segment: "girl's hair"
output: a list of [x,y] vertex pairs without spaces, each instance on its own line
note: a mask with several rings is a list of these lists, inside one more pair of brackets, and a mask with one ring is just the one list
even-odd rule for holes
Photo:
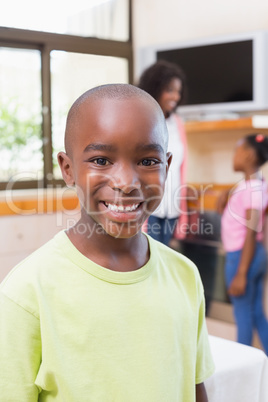
[[257,134],[251,134],[245,137],[245,140],[247,144],[255,150],[258,162],[258,165],[261,166],[266,162],[268,161],[268,137],[263,135],[264,134],[255,133]]
[[168,62],[163,60],[159,60],[144,71],[141,76],[138,85],[138,87],[144,90],[150,94],[158,102],[162,93],[167,87],[172,79],[176,78],[180,80],[182,85],[181,93],[181,97],[176,106],[185,103],[186,97],[186,77],[181,67],[176,64]]

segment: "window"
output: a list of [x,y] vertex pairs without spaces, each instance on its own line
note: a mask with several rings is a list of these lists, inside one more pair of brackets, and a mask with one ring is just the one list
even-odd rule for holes
[[41,72],[40,53],[38,50],[3,48],[0,47],[0,142],[0,173],[2,181],[7,181],[12,177],[17,180],[21,180],[21,172],[24,172],[24,177],[28,175],[32,176],[34,171],[35,176],[43,179],[42,135],[42,117],[41,94]]
[[[62,8],[64,17],[57,25],[58,33],[43,32],[24,29],[25,18],[4,20],[6,9],[0,16],[0,53],[0,189],[48,187],[63,184],[56,159],[57,152],[63,149],[63,143],[66,115],[72,103],[81,93],[94,86],[114,82],[128,83],[133,81],[132,64],[132,47],[130,31],[130,0],[83,0],[75,2],[76,8],[71,1],[65,1]],[[29,0],[24,3],[30,4],[41,17],[49,10],[34,6],[38,2]],[[53,13],[49,28],[44,22],[39,26],[45,31],[55,29],[56,17]],[[57,11],[58,2],[48,1],[47,7],[54,5]],[[15,0],[11,0],[6,8],[13,6]],[[20,15],[20,2],[15,14]],[[85,35],[96,36],[102,39],[85,37]],[[12,20],[14,28],[5,28],[10,25]],[[31,11],[31,20],[36,23]],[[124,24],[119,24],[120,16]],[[50,19],[42,18],[45,22]],[[29,25],[32,29],[37,27]]]
[[125,41],[129,41],[129,0],[123,0],[47,0],[44,2],[40,0],[8,0],[1,9],[0,18],[0,26],[5,26],[15,28],[32,30],[55,33],[114,40]]

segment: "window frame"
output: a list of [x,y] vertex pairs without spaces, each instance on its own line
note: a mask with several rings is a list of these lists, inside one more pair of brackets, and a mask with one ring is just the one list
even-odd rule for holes
[[43,150],[44,166],[44,176],[42,180],[21,181],[12,183],[0,181],[0,190],[15,189],[46,188],[50,188],[64,185],[63,180],[53,178],[52,138],[51,80],[50,67],[50,53],[55,50],[96,55],[117,57],[126,59],[128,63],[128,79],[129,83],[133,83],[133,57],[132,34],[132,0],[129,0],[129,40],[125,42],[112,40],[85,37],[70,35],[11,28],[4,27],[0,27],[0,47],[16,48],[21,49],[32,49],[40,51],[41,59],[41,77],[42,127]]

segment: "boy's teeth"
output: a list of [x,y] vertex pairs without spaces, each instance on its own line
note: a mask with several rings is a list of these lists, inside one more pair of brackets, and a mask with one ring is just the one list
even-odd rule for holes
[[110,204],[106,204],[106,205],[111,211],[118,212],[131,212],[137,209],[139,205],[140,204],[134,204],[126,206],[120,205]]

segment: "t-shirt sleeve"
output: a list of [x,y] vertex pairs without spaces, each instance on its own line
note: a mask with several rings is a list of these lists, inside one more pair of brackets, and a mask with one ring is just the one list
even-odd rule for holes
[[0,401],[7,402],[33,402],[38,401],[39,388],[35,385],[35,381],[40,364],[41,356],[40,327],[38,318],[33,315],[14,302],[1,292],[0,295],[0,343]]
[[198,331],[197,338],[197,344],[196,367],[196,384],[202,383],[208,377],[213,374],[214,370],[214,364],[211,353],[208,334],[207,329],[205,318],[205,304],[204,293],[202,284],[201,279],[198,285],[199,297],[200,302],[199,309]]

